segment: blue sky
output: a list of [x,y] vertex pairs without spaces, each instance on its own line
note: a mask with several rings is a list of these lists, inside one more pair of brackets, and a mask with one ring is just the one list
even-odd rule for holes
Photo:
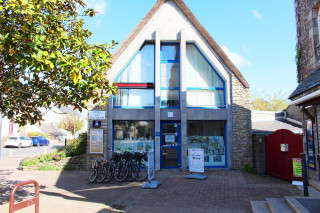
[[[183,0],[186,4],[200,22],[206,29],[234,63],[249,83],[252,92],[257,91],[263,91],[267,95],[283,93],[288,96],[297,87],[295,57],[296,33],[294,6],[294,0],[271,0],[267,1],[251,0],[230,0],[226,1],[216,0]],[[97,16],[92,19],[86,21],[86,26],[94,34],[89,43],[105,43],[114,40],[121,43],[152,7],[157,0],[85,0],[88,6],[95,9],[99,12]]]

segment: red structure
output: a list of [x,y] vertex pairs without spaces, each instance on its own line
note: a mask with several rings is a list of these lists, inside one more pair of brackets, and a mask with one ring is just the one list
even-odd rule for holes
[[[35,213],[39,213],[39,185],[37,181],[33,180],[28,180],[30,181],[19,182],[21,183],[16,184],[12,190],[11,189],[10,198],[9,209],[9,213],[12,213],[19,210],[32,205],[35,205]],[[22,185],[27,185],[29,184],[34,184],[35,186],[35,191],[36,195],[34,198],[15,204],[14,203],[14,198],[15,194],[19,187],[24,186]]]
[[284,129],[280,129],[265,138],[266,170],[266,174],[274,177],[288,181],[301,180],[301,178],[293,177],[293,167],[292,158],[301,158],[300,153],[304,152],[303,151],[303,139],[301,135],[296,135],[292,132],[288,130]]

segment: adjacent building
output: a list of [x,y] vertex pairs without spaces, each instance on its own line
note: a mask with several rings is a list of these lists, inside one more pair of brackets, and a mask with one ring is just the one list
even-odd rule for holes
[[[131,150],[145,152],[153,150],[155,154],[155,166],[157,170],[171,168],[186,169],[188,165],[188,148],[204,148],[204,164],[206,168],[241,168],[245,165],[252,165],[251,107],[249,85],[238,69],[234,65],[206,30],[198,21],[190,10],[182,0],[158,0],[152,8],[128,36],[115,53],[112,67],[108,72],[108,78],[118,86],[117,94],[110,99],[107,107],[93,109],[107,112],[106,119],[99,128],[103,130],[104,153],[107,147],[117,151]],[[94,128],[92,119],[90,122],[90,131]]]
[[319,179],[320,174],[319,171],[319,162],[320,154],[319,150],[320,144],[319,136],[320,130],[319,126],[320,124],[320,0],[295,0],[296,23],[297,31],[297,76],[299,84],[297,88],[292,93],[289,98],[293,102],[290,104],[299,106],[303,115],[304,145],[304,149],[307,155],[307,160],[309,175],[313,179]]

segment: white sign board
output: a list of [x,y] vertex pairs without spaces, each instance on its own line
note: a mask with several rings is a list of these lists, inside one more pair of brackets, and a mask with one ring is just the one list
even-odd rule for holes
[[169,134],[165,135],[165,142],[168,143],[174,143],[175,141],[175,135],[173,134]]
[[155,175],[154,160],[154,151],[150,152],[148,154],[148,179],[149,181],[153,180]]
[[90,153],[103,153],[103,129],[90,129]]
[[188,150],[189,158],[189,171],[191,172],[195,172],[204,173],[204,150],[202,149],[193,148],[189,148]]
[[89,111],[89,119],[98,120],[105,120],[106,118],[106,111]]

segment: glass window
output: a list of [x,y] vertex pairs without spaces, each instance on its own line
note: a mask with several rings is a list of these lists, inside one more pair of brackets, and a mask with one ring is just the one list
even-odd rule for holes
[[155,61],[154,54],[154,44],[145,44],[142,48],[133,59],[130,63],[121,74],[117,80],[115,81],[118,83],[127,83],[136,82],[134,83],[143,82],[154,82],[154,59]]
[[214,106],[219,107],[223,107],[225,106],[224,101],[224,91],[222,90],[187,90],[187,106],[190,107],[210,107]]
[[179,60],[179,52],[178,45],[167,44],[163,44],[161,47],[161,59],[164,60],[171,60],[176,61],[174,60]]
[[210,66],[206,60],[198,50],[193,44],[188,44],[187,47],[186,54],[187,58],[186,62],[187,62],[186,68],[187,70],[187,87],[197,87],[204,88],[202,87],[213,88],[223,88],[224,84],[220,77],[217,74],[214,69]]
[[188,148],[200,148],[204,149],[204,166],[222,167],[226,167],[226,148],[225,143],[226,145],[225,138],[225,121],[188,121],[187,128],[187,140]]
[[162,63],[161,66],[161,87],[167,87],[165,88],[174,87],[179,87],[179,63]]
[[115,97],[114,102],[114,106],[120,106],[145,107],[149,107],[154,106],[154,89],[118,89],[117,94]]
[[161,90],[161,107],[179,107],[179,90]]
[[[155,52],[154,44],[145,44],[139,51],[117,79],[115,83],[151,83],[151,85],[154,85],[154,74],[155,70],[154,65],[155,55],[154,50]],[[121,107],[150,107],[154,106],[154,87],[150,88],[136,88],[132,85],[128,86],[122,86],[118,85],[118,91],[114,99],[114,106]]]
[[154,150],[154,121],[114,121],[114,134],[113,132],[114,140],[114,151],[133,151],[146,152]]

